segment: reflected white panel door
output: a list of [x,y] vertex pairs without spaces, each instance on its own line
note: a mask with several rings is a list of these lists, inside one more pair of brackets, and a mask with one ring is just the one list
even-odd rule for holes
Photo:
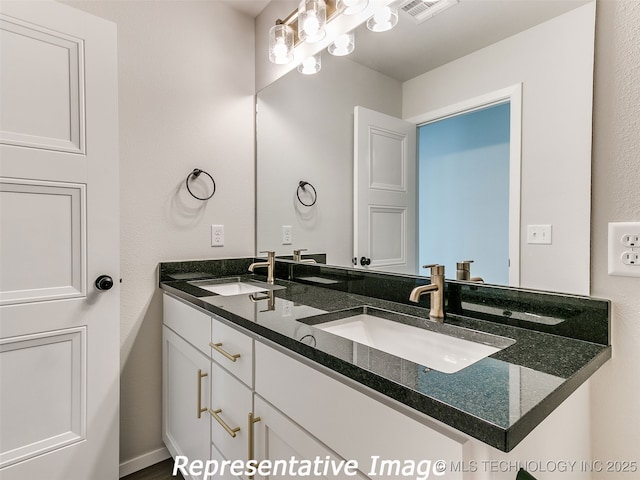
[[355,107],[354,146],[354,256],[357,268],[369,268],[401,273],[413,273],[417,271],[416,254],[416,125],[394,117],[361,107]]
[[[116,30],[113,24],[54,2],[1,2],[0,7],[1,58],[0,181],[0,477],[4,480],[44,479],[53,480],[113,480],[118,478],[119,332],[118,171]],[[97,290],[94,281],[102,274],[115,279],[111,289]]]

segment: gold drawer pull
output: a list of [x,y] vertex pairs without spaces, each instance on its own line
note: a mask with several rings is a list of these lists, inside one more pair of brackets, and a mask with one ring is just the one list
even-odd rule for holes
[[[261,421],[261,416],[254,417],[253,411],[248,414],[248,462],[254,461],[254,423]],[[249,476],[249,479],[253,479],[253,476]]]
[[215,343],[210,342],[209,344],[211,348],[215,349],[217,351],[223,355],[228,359],[233,362],[234,362],[239,358],[242,356],[239,354],[231,354],[220,347],[224,344],[220,343],[222,342],[213,344]]
[[207,411],[206,407],[202,408],[202,402],[201,398],[202,394],[202,378],[207,377],[208,373],[207,372],[203,373],[201,369],[199,369],[197,375],[198,375],[197,382],[197,419],[201,418],[201,414]]
[[222,409],[213,410],[209,409],[208,411],[213,417],[225,430],[232,438],[236,438],[236,432],[240,431],[240,426],[232,429],[218,414],[222,412]]

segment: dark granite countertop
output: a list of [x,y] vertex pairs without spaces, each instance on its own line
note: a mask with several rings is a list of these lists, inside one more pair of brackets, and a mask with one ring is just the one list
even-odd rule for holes
[[[611,356],[611,348],[607,343],[586,340],[548,332],[548,325],[558,323],[560,315],[540,315],[526,311],[513,313],[513,307],[502,309],[509,322],[491,318],[487,311],[497,307],[481,302],[478,318],[448,313],[444,325],[428,320],[428,309],[423,305],[412,305],[350,292],[348,288],[336,288],[336,271],[326,267],[305,266],[305,273],[295,281],[277,279],[275,284],[281,288],[267,292],[226,296],[216,295],[189,282],[193,280],[242,274],[244,280],[264,280],[264,276],[243,274],[250,259],[238,259],[235,263],[212,267],[200,262],[188,262],[161,272],[160,285],[163,290],[225,319],[232,323],[313,361],[503,451],[510,451]],[[322,315],[331,312],[343,317],[342,311],[366,312],[366,308],[398,313],[377,313],[395,321],[487,344],[498,343],[505,348],[454,373],[445,373],[320,330],[313,325],[325,319]],[[527,318],[527,314],[540,318],[540,328],[525,328],[519,323],[513,324],[513,317]],[[569,311],[575,311],[580,297],[566,296]],[[608,319],[608,302],[584,297],[584,302],[606,303],[604,310]],[[515,293],[522,295],[516,288],[497,294],[509,297]],[[554,295],[549,302],[562,304],[562,295]],[[462,305],[479,292],[473,287],[474,294],[463,298]],[[448,291],[455,289],[455,282],[449,282]],[[489,298],[495,291],[485,290]],[[541,300],[550,295],[541,292]]]

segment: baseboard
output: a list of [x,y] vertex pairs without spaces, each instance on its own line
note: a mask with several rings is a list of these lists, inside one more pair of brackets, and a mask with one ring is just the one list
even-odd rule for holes
[[119,469],[119,478],[120,478],[148,467],[171,457],[169,451],[164,447],[134,458],[120,464]]

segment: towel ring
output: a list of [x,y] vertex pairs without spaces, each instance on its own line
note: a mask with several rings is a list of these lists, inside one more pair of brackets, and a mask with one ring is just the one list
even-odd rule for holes
[[[216,191],[216,185],[215,181],[211,175],[207,172],[203,170],[196,168],[187,176],[185,184],[188,191],[191,196],[199,200],[204,201],[208,200],[212,198]],[[209,177],[212,183],[213,187],[213,191],[209,196],[205,197],[199,197],[192,192],[189,186],[189,182],[191,178],[199,178],[200,174],[204,174]]]
[[[300,181],[297,189],[296,194],[298,199],[301,204],[308,207],[312,206],[316,203],[317,199],[317,194],[316,190],[314,186],[308,182],[304,181]],[[310,186],[313,191],[313,200],[312,202],[308,204],[302,201],[300,197],[300,190],[305,191],[305,186]]]

